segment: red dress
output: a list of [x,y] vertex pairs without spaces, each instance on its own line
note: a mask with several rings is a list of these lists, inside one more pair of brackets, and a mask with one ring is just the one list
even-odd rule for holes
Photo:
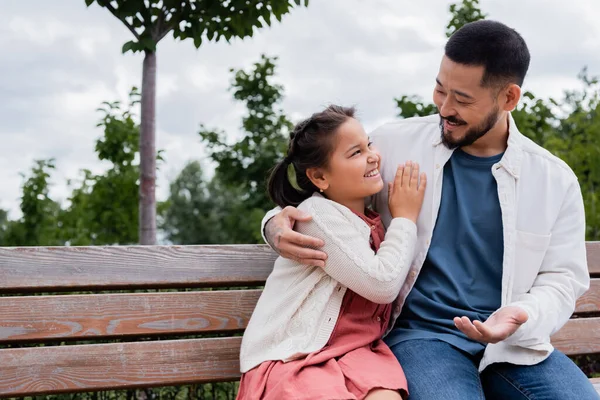
[[[266,361],[242,375],[237,399],[287,400],[340,399],[362,399],[373,389],[382,388],[400,391],[405,399],[408,393],[406,378],[400,365],[388,346],[381,340],[391,317],[392,306],[376,304],[347,289],[341,307],[339,318],[328,342],[321,350],[311,353],[304,358],[285,363],[281,361]],[[384,227],[378,214],[367,209],[366,215],[356,214],[371,226],[371,247],[377,252],[385,234]]]

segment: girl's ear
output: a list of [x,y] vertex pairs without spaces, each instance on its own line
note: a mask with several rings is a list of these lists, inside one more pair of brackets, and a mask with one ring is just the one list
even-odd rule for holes
[[306,170],[306,175],[311,182],[318,188],[323,191],[329,188],[329,183],[327,178],[324,172],[321,168],[315,168],[310,168]]

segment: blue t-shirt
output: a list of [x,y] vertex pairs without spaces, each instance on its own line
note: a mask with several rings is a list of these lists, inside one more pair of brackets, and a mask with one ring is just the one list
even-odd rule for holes
[[501,159],[502,154],[486,158],[471,156],[458,148],[444,167],[441,203],[428,254],[415,284],[408,296],[393,331],[385,338],[389,346],[404,341],[414,339],[439,339],[473,355],[486,348],[483,344],[468,338],[456,328],[453,321],[454,317],[466,316],[470,319],[484,321],[501,306],[501,291],[503,252],[503,234],[501,213],[497,191],[497,185],[491,171],[492,165]]

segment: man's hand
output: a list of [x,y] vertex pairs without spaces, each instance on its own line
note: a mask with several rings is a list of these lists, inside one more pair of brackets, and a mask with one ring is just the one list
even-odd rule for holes
[[457,328],[471,339],[484,343],[497,343],[509,337],[523,324],[528,320],[528,313],[521,308],[514,306],[508,306],[502,308],[484,322],[476,321],[471,322],[468,317],[455,317],[454,322]]
[[285,258],[294,260],[301,263],[315,266],[324,267],[327,257],[326,253],[313,249],[322,247],[324,244],[322,240],[298,233],[293,230],[295,221],[310,221],[312,217],[304,213],[293,207],[289,206],[284,208],[281,212],[267,222],[265,229],[265,237],[272,248],[280,255]]

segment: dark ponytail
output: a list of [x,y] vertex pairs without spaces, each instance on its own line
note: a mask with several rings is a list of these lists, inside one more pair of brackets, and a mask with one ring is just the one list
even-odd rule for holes
[[268,183],[268,190],[270,197],[274,203],[282,207],[291,206],[297,206],[303,201],[312,196],[318,189],[310,180],[306,174],[307,169],[326,166],[330,155],[333,150],[334,135],[339,127],[350,118],[354,118],[355,112],[354,108],[331,105],[321,112],[314,114],[309,118],[297,124],[291,133],[286,157],[273,168]]

